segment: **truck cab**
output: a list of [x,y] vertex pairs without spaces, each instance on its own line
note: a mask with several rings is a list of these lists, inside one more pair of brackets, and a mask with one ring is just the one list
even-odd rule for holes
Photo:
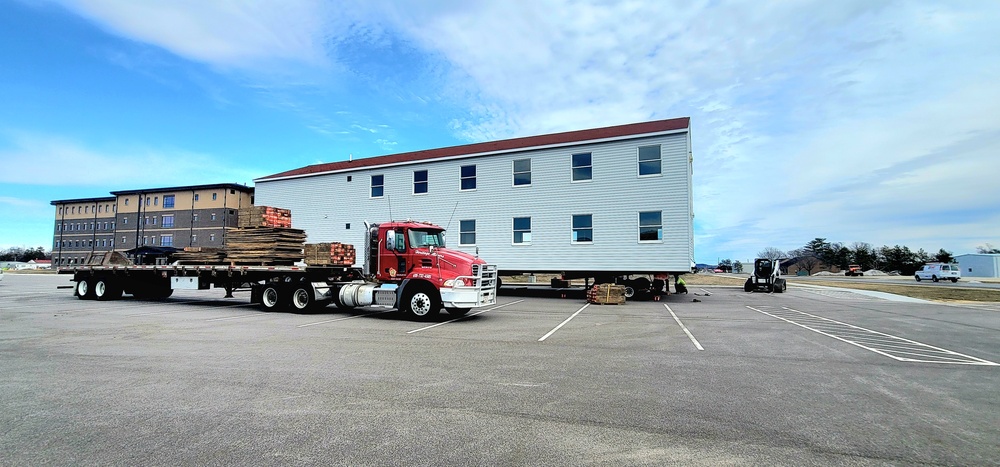
[[[347,285],[340,290],[340,303],[349,306],[391,306],[420,317],[432,316],[443,308],[453,315],[464,315],[471,308],[496,304],[497,269],[495,265],[490,265],[477,256],[446,247],[444,229],[434,224],[407,220],[367,225],[367,233],[364,272],[368,284]],[[367,296],[354,300],[358,292],[363,292]]]
[[960,265],[956,263],[928,263],[915,273],[915,278],[918,282],[924,279],[928,279],[937,282],[940,280],[950,280],[954,283],[958,281],[961,277]]

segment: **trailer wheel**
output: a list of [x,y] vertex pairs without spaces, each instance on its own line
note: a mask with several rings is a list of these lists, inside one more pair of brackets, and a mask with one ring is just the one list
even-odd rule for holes
[[89,279],[82,279],[77,282],[76,289],[76,294],[80,300],[89,300],[94,298],[92,288]]
[[123,290],[115,282],[107,278],[99,278],[94,283],[93,288],[93,292],[96,299],[101,301],[114,300],[121,298]]
[[289,302],[294,310],[300,312],[304,312],[316,307],[311,287],[303,287],[296,287],[291,294]]
[[262,290],[261,303],[266,310],[275,310],[279,306],[281,294],[276,286],[267,286]]
[[442,306],[439,298],[437,298],[436,290],[428,286],[419,286],[409,285],[414,289],[405,291],[402,303],[403,311],[407,313],[411,313],[418,318],[423,319],[428,319],[436,315],[440,310]]

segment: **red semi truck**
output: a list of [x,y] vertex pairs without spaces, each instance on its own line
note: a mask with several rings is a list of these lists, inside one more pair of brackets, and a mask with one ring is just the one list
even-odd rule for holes
[[394,308],[421,318],[433,317],[443,308],[451,315],[462,316],[471,309],[495,304],[499,281],[496,267],[473,255],[445,247],[443,228],[429,223],[409,221],[394,221],[380,224],[366,224],[364,246],[358,253],[365,256],[364,268],[333,266],[262,266],[199,264],[78,266],[60,269],[59,274],[73,274],[74,294],[81,299],[110,300],[119,299],[126,293],[143,299],[166,299],[177,289],[196,289],[225,288],[228,297],[235,290],[251,290],[251,301],[269,310],[311,311],[332,303],[346,309],[371,306]]

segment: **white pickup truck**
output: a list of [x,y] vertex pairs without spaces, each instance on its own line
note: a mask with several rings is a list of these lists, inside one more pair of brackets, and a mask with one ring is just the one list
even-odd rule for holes
[[961,277],[961,272],[959,264],[955,263],[928,263],[915,273],[915,278],[918,282],[924,279],[929,279],[935,282],[942,280],[951,280],[953,283],[958,281]]

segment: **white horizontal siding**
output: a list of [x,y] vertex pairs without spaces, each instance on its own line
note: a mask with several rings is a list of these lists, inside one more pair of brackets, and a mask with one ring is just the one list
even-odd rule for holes
[[[689,271],[693,255],[690,148],[689,133],[685,133],[451,160],[381,168],[365,168],[352,172],[256,183],[256,204],[291,209],[294,227],[306,230],[309,242],[339,241],[360,246],[363,240],[363,221],[382,222],[391,218],[429,221],[449,228],[448,246],[475,253],[504,270],[543,271],[568,271],[572,270]],[[638,211],[662,211],[663,241],[658,243],[638,242]],[[638,177],[637,147],[661,144],[661,176]],[[593,244],[572,244],[572,214],[592,214],[594,238]],[[591,151],[593,179],[588,182],[571,182],[571,154]],[[513,187],[512,168],[513,160],[531,158],[532,185],[524,187]],[[531,245],[512,245],[512,218],[531,217]],[[459,220],[476,219],[476,246],[459,246]],[[477,190],[460,191],[460,166],[477,165]],[[413,195],[413,170],[428,170],[429,193]],[[369,195],[371,175],[384,174],[384,198],[371,199]]]

